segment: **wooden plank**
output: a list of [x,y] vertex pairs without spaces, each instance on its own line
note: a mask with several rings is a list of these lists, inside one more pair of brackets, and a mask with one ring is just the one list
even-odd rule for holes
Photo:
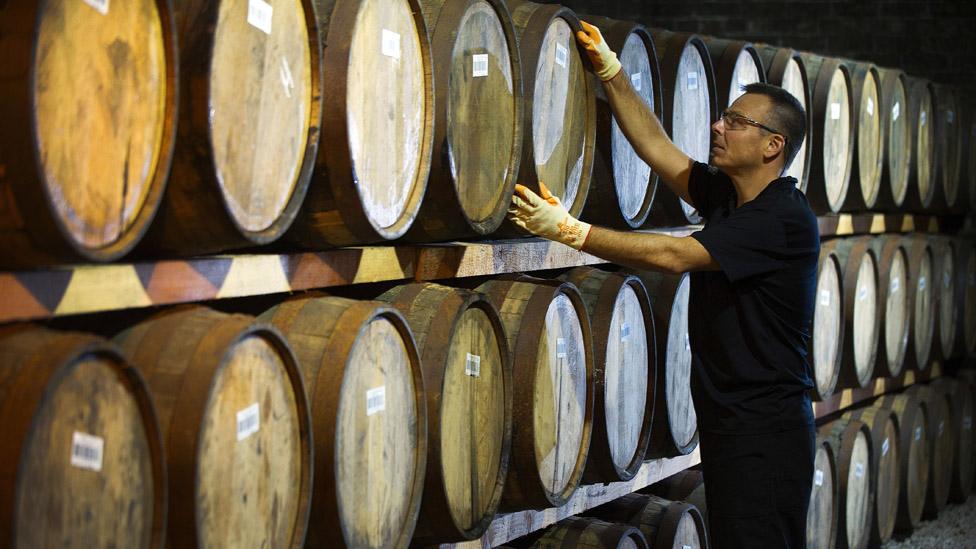
[[913,370],[907,370],[895,378],[877,378],[865,388],[846,389],[835,394],[826,400],[813,403],[814,415],[818,420],[827,416],[890,392],[897,391],[908,387],[917,382],[927,381],[941,376],[943,368],[940,362],[933,362],[929,368],[920,373]]

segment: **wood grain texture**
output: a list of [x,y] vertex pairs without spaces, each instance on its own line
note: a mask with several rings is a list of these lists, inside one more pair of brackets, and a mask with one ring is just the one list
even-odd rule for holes
[[[11,547],[91,546],[163,547],[167,499],[162,444],[153,404],[142,377],[131,368],[115,347],[94,336],[49,330],[35,326],[15,325],[0,330],[0,418],[4,426],[4,446],[0,454],[0,545]],[[78,446],[79,438],[97,437],[94,445]]]
[[766,81],[766,74],[761,57],[753,45],[749,42],[723,39],[712,37],[704,37],[714,70],[715,80],[716,103],[721,111],[730,105],[740,96],[744,93],[743,88],[748,84]]
[[535,549],[568,549],[572,548],[591,549],[646,549],[650,546],[641,531],[632,526],[585,517],[570,517],[548,528],[539,540],[530,546]]
[[942,212],[956,211],[960,193],[961,153],[964,134],[961,121],[962,115],[956,96],[955,88],[942,84],[935,84],[933,88],[933,109],[935,113],[935,147],[939,157],[935,182],[936,203],[932,205]]
[[708,521],[706,491],[703,474],[700,469],[688,469],[664,479],[642,491],[644,493],[658,496],[668,500],[677,501],[683,501],[692,505],[697,508],[706,525]]
[[586,514],[609,521],[622,522],[638,528],[644,536],[656,548],[681,549],[685,547],[699,548],[708,547],[705,525],[701,515],[695,506],[684,502],[671,501],[654,495],[630,494],[591,510]]
[[879,71],[873,64],[854,61],[847,61],[850,68],[850,83],[854,109],[850,120],[854,126],[853,155],[854,164],[851,171],[850,187],[843,205],[844,211],[866,211],[875,209],[880,193],[883,146],[881,80]]
[[878,343],[876,368],[880,377],[895,377],[901,374],[904,363],[908,343],[910,314],[909,303],[909,286],[907,256],[901,237],[892,235],[881,235],[874,238],[873,247],[878,266],[878,287],[877,302],[882,309],[881,314],[882,326],[878,334]]
[[811,92],[812,84],[808,83],[807,75],[802,57],[799,52],[788,48],[780,48],[764,44],[754,44],[766,70],[766,82],[782,87],[794,96],[804,108],[806,115],[806,133],[804,141],[785,175],[795,177],[798,182],[798,188],[805,193],[807,188],[811,161],[812,147],[812,105]]
[[399,311],[382,303],[320,296],[291,299],[266,311],[258,318],[282,330],[291,342],[307,385],[312,411],[315,452],[315,479],[307,543],[313,546],[408,547],[417,521],[424,482],[427,451],[427,420],[420,360],[407,322]]
[[955,287],[957,280],[957,268],[955,264],[956,254],[954,248],[957,244],[949,237],[938,235],[929,236],[932,248],[933,264],[933,295],[935,303],[933,349],[932,353],[933,359],[940,360],[952,359],[955,355],[958,313],[957,293]]
[[927,426],[925,440],[930,458],[928,480],[925,496],[922,518],[933,519],[947,506],[952,473],[951,469],[952,457],[955,450],[955,438],[951,428],[952,418],[952,411],[945,393],[930,385],[916,384],[905,392],[927,403]]
[[870,491],[874,494],[871,515],[870,541],[872,545],[879,545],[890,539],[894,530],[898,507],[898,495],[900,490],[899,457],[901,446],[897,416],[888,408],[868,407],[844,413],[843,417],[860,420],[868,426],[871,434],[872,457],[870,461],[871,475]]
[[872,246],[873,236],[830,239],[822,243],[821,250],[826,249],[836,257],[840,268],[841,313],[844,317],[842,324],[844,333],[839,342],[842,348],[836,388],[865,387],[871,382],[875,368],[882,312],[878,298],[879,288],[878,261]]
[[906,354],[906,367],[922,371],[928,368],[932,352],[935,322],[934,320],[935,308],[933,292],[938,290],[934,278],[934,258],[927,238],[923,235],[904,236],[904,245],[908,258],[908,306],[911,313],[909,325],[910,329]]
[[899,479],[898,509],[895,524],[895,531],[904,533],[912,531],[922,519],[922,512],[926,496],[931,459],[928,443],[928,404],[909,393],[893,393],[884,396],[875,401],[874,406],[892,410],[895,414],[899,430]]
[[836,388],[843,356],[845,328],[844,304],[842,300],[841,282],[843,278],[840,261],[835,252],[829,247],[821,247],[816,290],[816,299],[813,323],[813,334],[809,344],[814,376],[814,399],[824,400],[834,393]]
[[309,511],[312,451],[309,412],[299,367],[288,345],[275,329],[255,323],[252,316],[223,314],[197,305],[170,310],[123,331],[115,339],[129,360],[143,373],[153,394],[166,447],[170,499],[167,537],[170,544],[192,547],[256,542],[279,546],[299,547],[304,540]]
[[876,206],[887,211],[900,211],[905,201],[908,192],[909,170],[914,149],[912,145],[911,119],[908,102],[907,79],[902,71],[895,69],[879,69],[881,80],[881,107],[883,157],[879,193]]
[[806,546],[811,549],[832,549],[835,544],[838,516],[838,489],[836,456],[834,447],[828,439],[819,433],[816,440],[816,448],[814,460],[814,478],[807,515],[806,528]]
[[957,289],[960,295],[957,299],[960,309],[960,320],[958,324],[962,332],[958,337],[963,346],[961,353],[969,355],[976,355],[976,246],[972,240],[962,239],[957,248],[959,255],[956,261],[958,268]]
[[837,455],[838,507],[837,547],[845,549],[866,548],[869,542],[872,517],[873,495],[870,489],[872,474],[870,466],[874,451],[869,428],[858,419],[841,418],[823,426],[819,430],[820,434],[829,440]]
[[810,178],[806,194],[812,208],[817,215],[838,212],[845,201],[850,184],[850,177],[853,161],[854,123],[851,119],[855,112],[851,89],[850,68],[839,59],[803,53],[804,68],[813,87],[811,92],[812,104],[813,138]]
[[949,502],[964,502],[972,491],[974,476],[976,476],[976,454],[974,454],[973,419],[974,407],[974,387],[970,380],[961,376],[955,379],[947,377],[936,379],[932,384],[936,390],[944,393],[948,399],[951,419],[949,428],[955,441],[951,464],[951,478],[949,486]]
[[908,77],[909,111],[913,148],[912,163],[909,173],[908,194],[904,205],[907,210],[914,212],[922,212],[931,208],[935,194],[935,175],[938,160],[935,147],[935,114],[930,83],[926,80]]

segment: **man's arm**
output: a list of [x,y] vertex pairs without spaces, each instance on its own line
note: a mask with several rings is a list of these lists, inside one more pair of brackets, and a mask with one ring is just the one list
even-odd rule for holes
[[693,271],[714,271],[721,270],[720,266],[697,240],[691,237],[674,237],[666,235],[644,233],[620,232],[592,225],[582,247],[582,251],[620,265],[636,269],[659,271],[672,274],[677,274]]

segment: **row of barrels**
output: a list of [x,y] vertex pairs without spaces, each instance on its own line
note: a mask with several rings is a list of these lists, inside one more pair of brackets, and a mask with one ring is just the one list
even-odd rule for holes
[[814,398],[824,401],[840,389],[865,387],[876,378],[898,377],[906,369],[924,372],[932,361],[976,355],[976,246],[970,238],[917,233],[835,238],[822,242],[816,287],[813,327],[809,353],[815,380]]
[[[565,7],[514,0],[390,0],[383,10],[372,0],[301,1],[273,8],[266,1],[202,0],[144,0],[114,4],[94,0],[80,3],[5,3],[0,9],[0,46],[11,54],[0,89],[0,211],[0,266],[13,269],[75,260],[112,261],[135,249],[143,257],[198,254],[260,246],[313,249],[404,239],[423,242],[519,232],[503,221],[516,180],[532,187],[542,179],[573,213],[593,222],[627,229],[648,225],[683,225],[700,221],[696,213],[666,189],[657,192],[657,177],[628,144],[574,40],[580,19]],[[791,169],[818,214],[848,209],[961,209],[965,201],[959,185],[960,158],[968,158],[966,189],[976,183],[976,140],[958,128],[974,126],[968,103],[950,89],[858,63],[798,53],[792,50],[646,28],[636,23],[585,16],[600,27],[619,56],[633,89],[652,107],[677,146],[696,160],[708,161],[710,125],[750,82],[769,82],[788,88],[807,109],[810,121],[806,144]]]
[[690,394],[690,350],[686,347],[688,276],[632,275],[579,267],[552,281],[517,275],[479,282],[471,290],[419,282],[390,288],[371,301],[313,294],[284,300],[256,317],[187,305],[161,312],[114,335],[111,342],[96,336],[21,324],[0,330],[0,424],[5,426],[0,456],[0,531],[9,533],[4,546],[45,547],[65,540],[93,546],[175,546],[251,545],[290,546],[305,540],[313,546],[406,547],[413,540],[430,543],[478,538],[498,511],[561,506],[581,484],[632,479],[645,459],[688,454],[697,444],[697,424]]

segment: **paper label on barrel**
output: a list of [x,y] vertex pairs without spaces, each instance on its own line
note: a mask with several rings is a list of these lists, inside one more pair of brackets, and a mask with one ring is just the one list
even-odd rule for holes
[[854,472],[856,477],[858,478],[862,478],[864,474],[864,465],[861,463],[856,463],[855,466]]
[[488,54],[474,54],[472,57],[472,76],[476,78],[480,77],[484,77],[488,75],[489,65],[489,58]]
[[831,119],[836,120],[840,119],[841,113],[841,107],[840,103],[831,103],[830,108],[830,115]]
[[923,125],[922,126],[926,125],[927,117],[927,112],[923,110],[920,113],[920,125]]
[[873,116],[874,114],[874,104],[872,98],[868,97],[867,100],[866,108],[868,115]]
[[815,471],[814,480],[814,484],[817,486],[822,486],[824,481],[824,474],[822,470],[818,469],[816,470]]
[[868,290],[867,286],[863,286],[859,289],[857,297],[858,301],[863,301],[867,296],[867,290]]
[[964,418],[962,424],[963,430],[971,430],[972,426],[972,417],[970,416],[964,416]]
[[821,290],[820,295],[820,305],[826,307],[830,305],[831,299],[831,294],[829,290]]
[[386,29],[382,29],[381,47],[381,51],[383,55],[396,59],[400,59],[401,55],[401,39],[400,34]]
[[86,4],[87,4],[99,12],[103,15],[107,15],[109,11],[109,0],[84,0]]
[[104,444],[104,438],[88,434],[81,432],[73,431],[70,464],[75,467],[90,470],[98,473],[102,468]]
[[244,409],[237,412],[236,417],[236,423],[237,441],[242,441],[260,430],[259,407],[258,402],[253,404]]
[[688,90],[698,90],[698,73],[694,71],[687,73],[687,86]]
[[893,293],[897,293],[900,289],[900,277],[896,277],[891,280],[890,285],[890,292]]
[[631,333],[631,329],[629,323],[622,323],[620,331],[620,342],[624,342],[628,341]]
[[914,435],[914,439],[918,442],[921,438],[922,432],[922,428],[920,427],[916,427]]
[[568,67],[567,66],[568,60],[568,51],[566,47],[561,44],[556,44],[555,61],[557,64],[564,68]]
[[249,0],[248,7],[247,22],[251,25],[267,34],[271,35],[272,27],[272,23],[273,9],[271,5],[263,0]]
[[889,439],[885,438],[882,445],[882,456],[884,456],[888,453],[889,447]]
[[944,432],[944,422],[941,422],[941,420],[938,426],[938,436],[942,436]]
[[480,377],[480,355],[474,355],[466,352],[465,374],[472,377]]
[[642,73],[636,73],[631,76],[631,80],[633,88],[637,91],[641,91],[642,85]]
[[557,338],[557,359],[565,359],[567,355],[566,348],[566,343],[564,338]]
[[370,416],[382,411],[385,410],[385,386],[380,386],[366,391],[366,415]]
[[685,335],[685,351],[688,352],[690,351],[690,336],[687,332]]
[[948,111],[947,112],[947,121],[950,125],[954,123],[955,116],[954,115],[954,111],[950,110]]
[[893,121],[897,121],[900,115],[900,103],[897,102],[893,105],[892,110],[892,115]]
[[923,292],[926,288],[926,277],[920,277],[918,283],[918,290]]
[[280,78],[286,97],[291,98],[292,97],[291,90],[294,89],[294,80],[289,66],[286,59],[282,56],[280,66],[279,68]]

